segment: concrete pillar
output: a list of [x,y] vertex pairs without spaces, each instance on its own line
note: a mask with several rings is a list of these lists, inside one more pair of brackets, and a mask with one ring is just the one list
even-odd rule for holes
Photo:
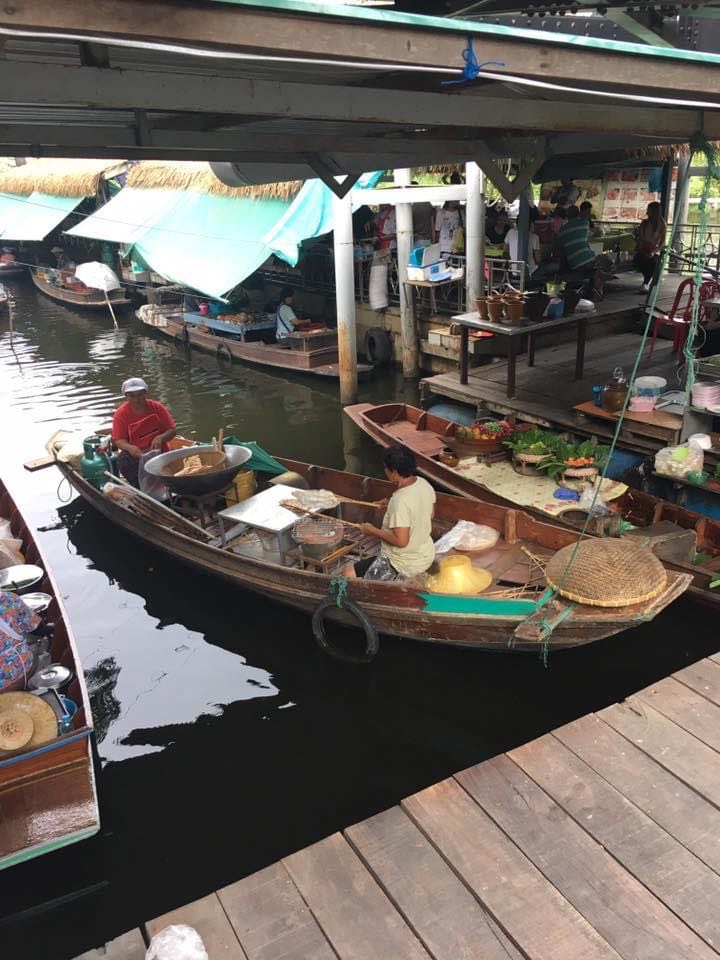
[[[692,158],[690,149],[686,154],[680,155],[678,162],[678,169],[673,217],[673,224],[679,225],[675,228],[674,245],[674,251],[680,253],[683,249],[685,232],[681,224],[687,224],[689,208],[689,194],[690,182],[689,171]],[[670,268],[674,272],[682,272],[683,264],[671,261]]]
[[[419,372],[418,331],[414,306],[414,296],[403,284],[407,277],[407,266],[413,245],[413,226],[412,205],[408,203],[398,203],[395,208],[396,215],[397,257],[399,282],[400,314],[403,375],[408,379],[418,378]],[[411,182],[411,173],[409,169],[394,170],[394,183],[398,186],[409,186]]]
[[484,174],[475,162],[468,162],[465,169],[467,196],[465,214],[466,268],[466,310],[472,312],[475,308],[475,299],[485,294],[485,213],[484,190]]
[[519,205],[517,221],[518,241],[518,259],[527,263],[528,259],[530,216],[530,200],[528,194],[529,188],[522,191],[519,197]]
[[340,375],[340,398],[342,404],[351,404],[357,402],[357,360],[354,276],[354,256],[351,191],[343,199],[334,196],[334,254],[339,361]]

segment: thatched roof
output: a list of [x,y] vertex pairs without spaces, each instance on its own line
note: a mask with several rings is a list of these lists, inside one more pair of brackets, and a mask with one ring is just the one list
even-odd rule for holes
[[119,160],[42,158],[34,160],[28,160],[25,164],[0,171],[0,191],[19,194],[30,194],[35,191],[58,196],[74,197],[95,196],[102,179],[108,178],[121,172],[126,168],[126,161]]
[[191,190],[199,192],[231,197],[242,197],[256,199],[274,199],[289,200],[295,197],[302,185],[302,181],[291,181],[250,186],[238,188],[228,187],[217,178],[207,162],[183,161],[170,162],[152,161],[142,161],[131,168],[126,182],[127,186],[135,188],[161,188],[179,190]]

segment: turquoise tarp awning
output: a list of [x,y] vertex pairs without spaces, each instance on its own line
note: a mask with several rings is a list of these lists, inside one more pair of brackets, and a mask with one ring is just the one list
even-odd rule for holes
[[[219,299],[253,273],[273,254],[293,266],[297,263],[301,241],[330,232],[333,227],[334,205],[332,192],[319,180],[308,180],[293,201],[226,196],[182,190],[125,187],[101,209],[67,232],[73,235],[132,245],[133,253],[155,272],[171,281]],[[365,174],[358,185],[373,186],[380,174]]]
[[[84,197],[66,197],[35,192],[28,196],[22,197],[3,193],[0,203],[0,236],[3,240],[26,241],[42,241],[83,201]],[[11,203],[4,203],[9,198]]]

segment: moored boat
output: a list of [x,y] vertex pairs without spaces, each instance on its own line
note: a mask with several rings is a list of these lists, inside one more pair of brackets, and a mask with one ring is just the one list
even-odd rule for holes
[[111,303],[113,310],[125,309],[131,306],[131,301],[126,297],[124,288],[113,290],[106,294],[104,291],[90,288],[84,290],[73,290],[50,282],[42,271],[35,269],[31,269],[31,276],[35,287],[48,297],[58,302],[81,309],[100,310],[108,310],[107,301]]
[[[578,533],[545,524],[519,510],[479,503],[439,494],[432,526],[435,539],[462,519],[494,528],[498,535],[497,543],[480,558],[492,580],[484,593],[461,595],[436,592],[426,576],[393,582],[342,578],[342,571],[347,561],[375,556],[379,543],[345,524],[342,544],[323,561],[310,560],[294,547],[268,547],[268,536],[259,534],[253,525],[240,523],[231,532],[211,523],[204,530],[124,485],[112,483],[104,490],[96,488],[71,466],[58,460],[58,468],[85,500],[113,523],[178,560],[280,603],[313,615],[313,630],[323,646],[322,617],[366,630],[366,659],[370,659],[372,637],[380,633],[434,643],[487,650],[541,651],[549,641],[554,649],[574,647],[607,637],[652,619],[687,588],[689,576],[668,571],[650,598],[624,606],[595,606],[564,600],[548,591],[542,569],[559,551],[577,544]],[[285,468],[298,474],[310,489],[330,491],[337,497],[343,519],[353,522],[381,520],[376,500],[389,497],[395,488],[388,482],[282,459]],[[283,495],[292,498],[294,492],[290,487]]]
[[[10,521],[13,537],[22,541],[22,550],[26,563],[40,565],[44,571],[44,578],[38,587],[52,598],[44,618],[55,625],[49,653],[51,661],[69,670],[72,678],[64,692],[77,709],[73,717],[64,717],[54,734],[43,735],[43,743],[31,744],[19,750],[0,750],[0,868],[4,868],[93,836],[100,826],[91,741],[92,717],[81,664],[58,588],[34,537],[5,487],[0,480],[0,517]],[[0,693],[0,717],[8,700],[14,694]],[[45,715],[56,700],[50,695],[43,705]]]
[[[167,338],[214,355],[219,359],[229,361],[238,360],[262,367],[298,374],[335,378],[339,377],[337,338],[335,331],[320,331],[314,334],[296,334],[287,339],[292,342],[287,346],[259,341],[250,341],[232,336],[222,335],[222,330],[230,327],[226,324],[216,332],[200,329],[197,323],[187,322],[182,317],[166,316],[159,321],[143,320],[145,324]],[[370,365],[358,363],[358,376],[361,380],[371,375],[374,368]]]
[[[510,484],[504,487],[505,495],[490,489],[468,471],[442,462],[440,455],[452,437],[456,427],[454,422],[408,404],[391,403],[382,405],[360,404],[345,407],[344,411],[358,427],[384,447],[400,442],[414,451],[419,472],[440,487],[460,496],[506,507],[519,505],[513,500]],[[677,531],[694,531],[696,536],[695,549],[688,551],[686,559],[662,557],[675,569],[691,575],[692,583],[688,591],[689,598],[708,605],[720,605],[720,591],[710,587],[711,583],[720,577],[720,522],[642,491],[621,487],[622,493],[607,502],[609,508],[635,527],[640,529],[677,527]],[[564,511],[551,514],[524,502],[522,508],[545,522],[575,529],[582,527],[585,516],[570,503]]]

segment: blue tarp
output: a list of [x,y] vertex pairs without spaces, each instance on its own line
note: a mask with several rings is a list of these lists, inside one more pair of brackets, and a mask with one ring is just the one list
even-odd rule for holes
[[[294,266],[297,262],[302,241],[330,232],[333,227],[333,194],[320,180],[308,180],[293,201],[224,196],[198,192],[126,187],[97,212],[69,231],[70,234],[132,245],[133,253],[154,271],[172,281],[216,298],[221,298],[255,271],[273,254]],[[380,172],[363,175],[357,186],[372,187],[380,177]]]

